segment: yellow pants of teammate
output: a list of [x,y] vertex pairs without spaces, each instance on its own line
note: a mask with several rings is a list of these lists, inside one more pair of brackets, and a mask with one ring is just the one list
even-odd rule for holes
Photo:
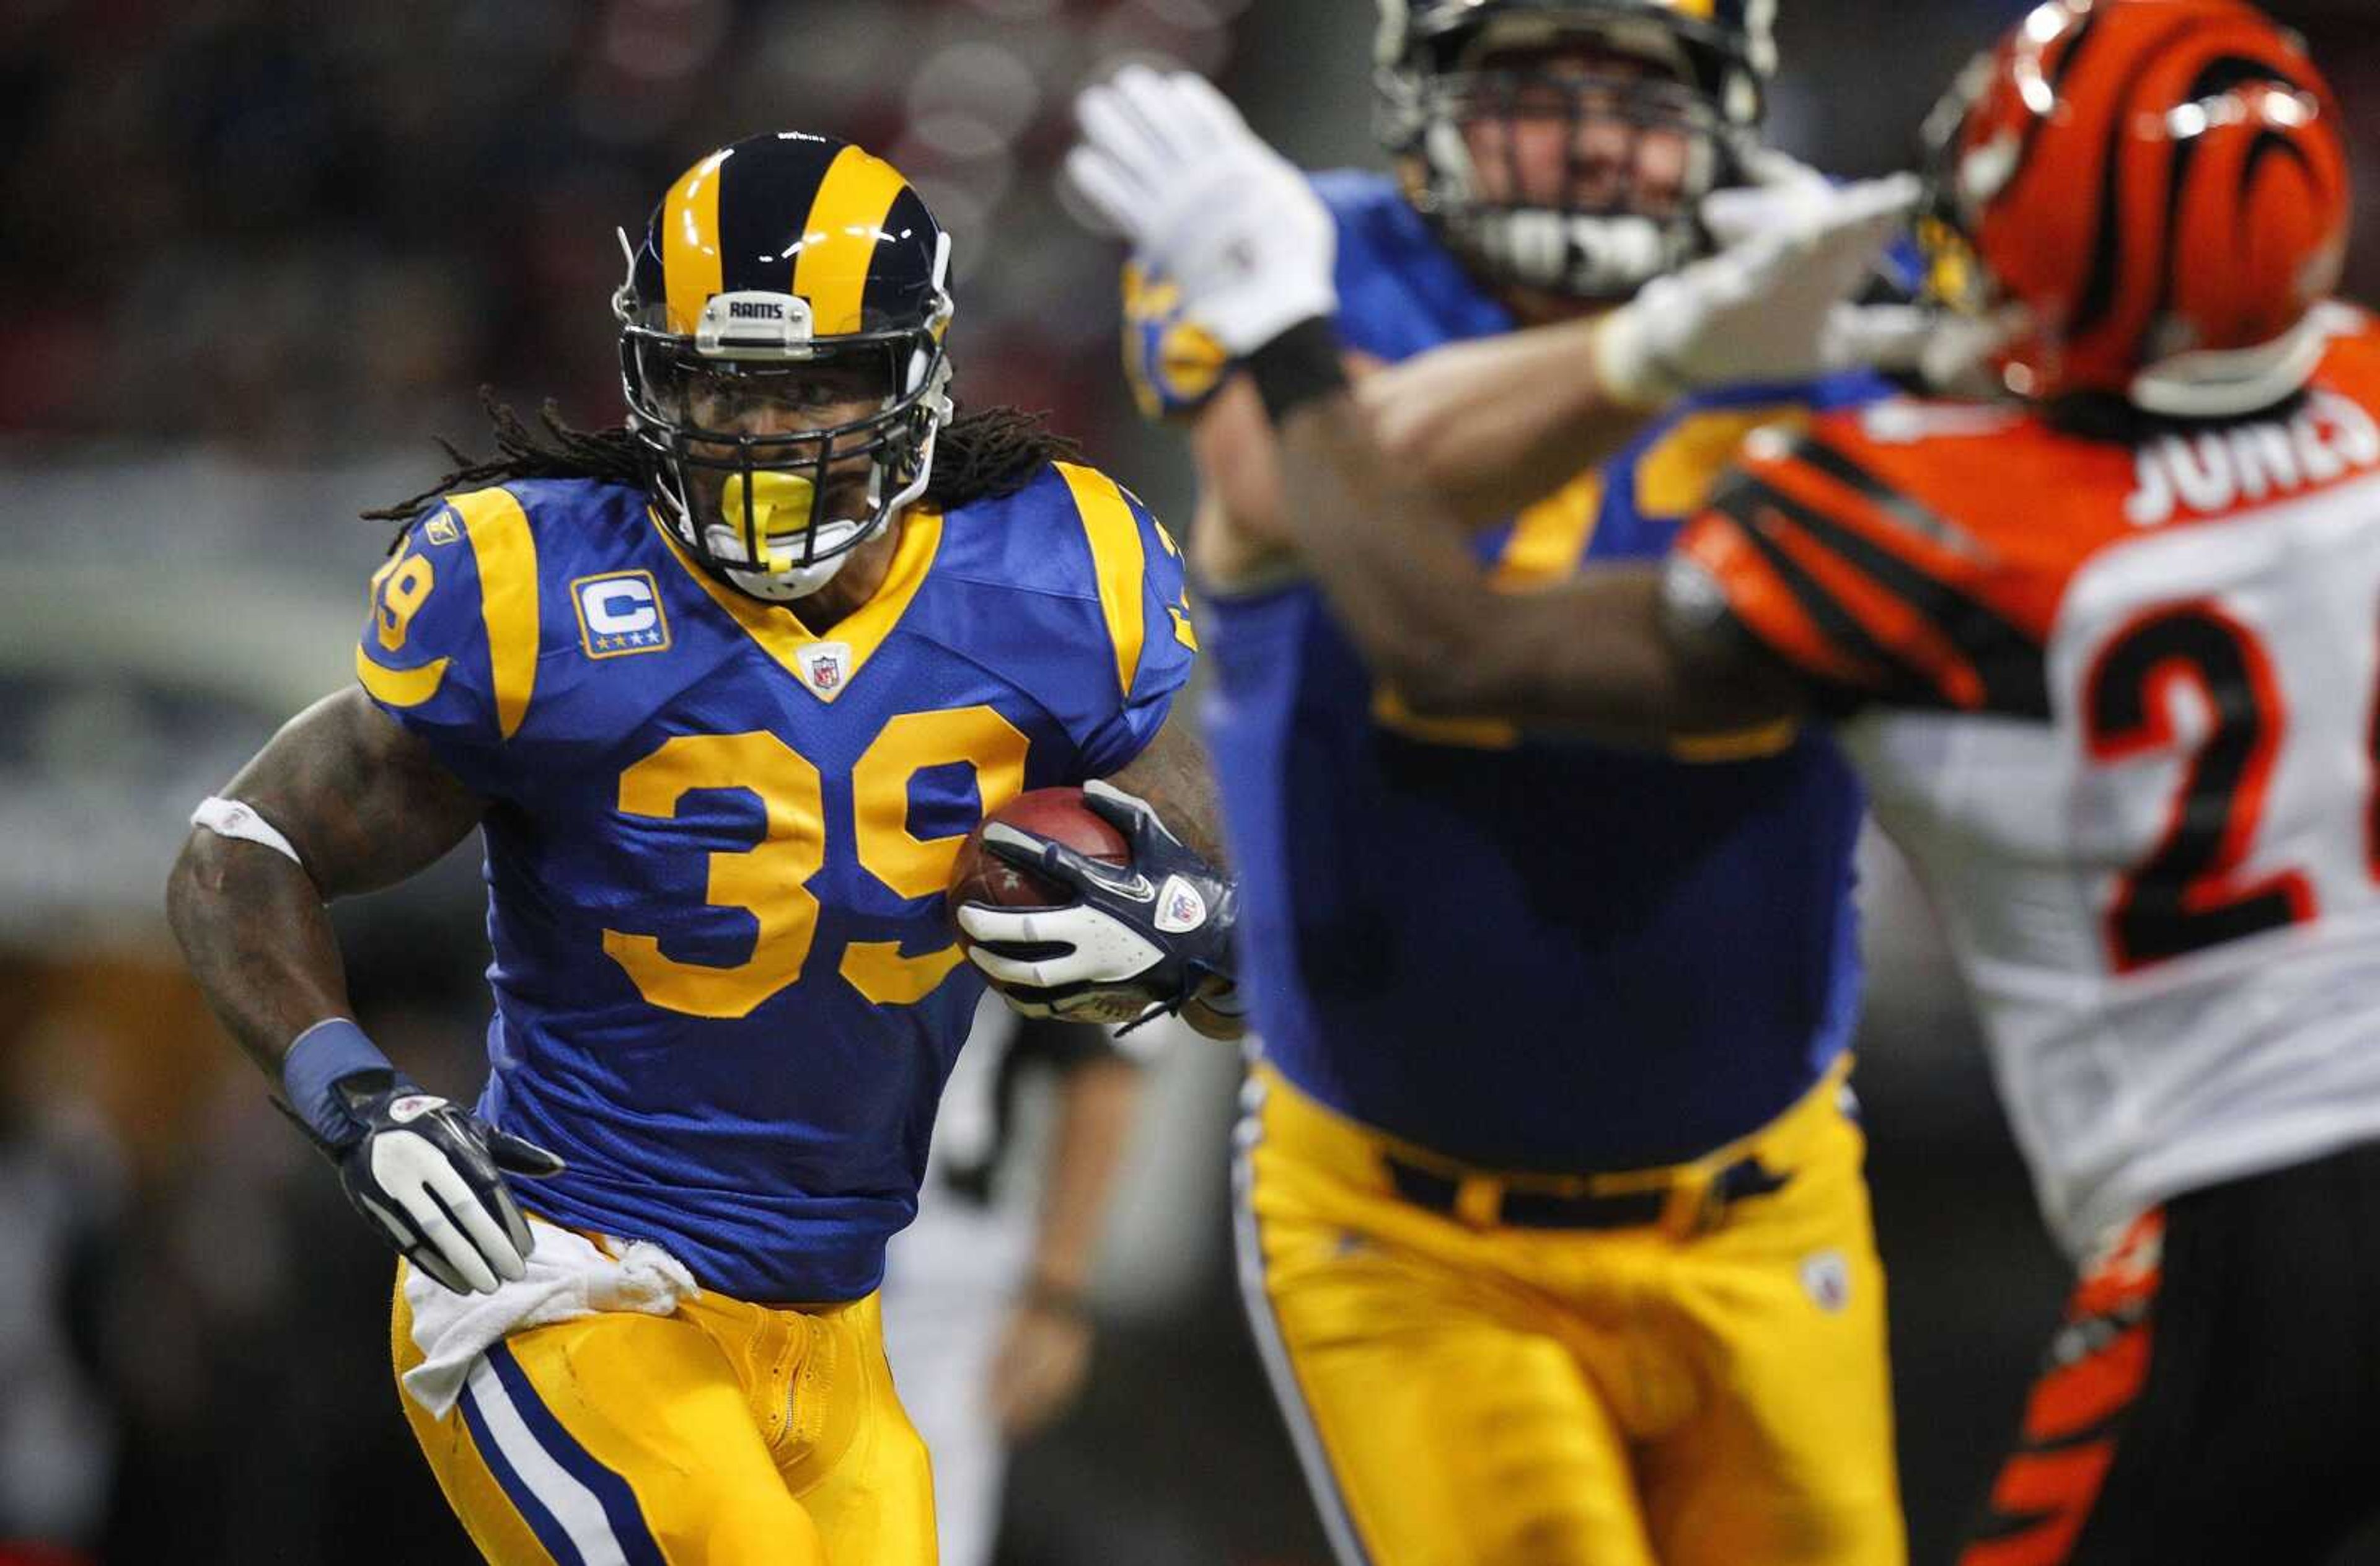
[[[478,1362],[460,1403],[438,1419],[399,1391],[407,1416],[446,1497],[485,1558],[508,1566],[936,1566],[936,1548],[929,1457],[899,1402],[886,1365],[877,1298],[825,1307],[770,1308],[706,1293],[666,1317],[612,1312],[515,1333]],[[400,1277],[392,1337],[398,1375],[419,1362]]]
[[[1906,1559],[1893,1453],[1882,1277],[1862,1175],[1864,1136],[1845,1108],[1840,1072],[1758,1135],[1676,1170],[1563,1181],[1470,1171],[1333,1113],[1259,1066],[1242,1137],[1242,1266],[1252,1321],[1342,1566],[1895,1566]],[[1656,1219],[1634,1228],[1527,1227],[1499,1220],[1505,1208],[1536,1211],[1605,1184],[1667,1193]],[[1782,1185],[1722,1204],[1709,1196],[1717,1172],[1751,1157]],[[1390,1158],[1436,1179],[1439,1211],[1400,1193]]]

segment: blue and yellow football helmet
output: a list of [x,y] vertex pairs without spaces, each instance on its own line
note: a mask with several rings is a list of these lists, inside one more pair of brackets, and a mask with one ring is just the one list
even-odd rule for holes
[[[803,597],[823,586],[856,550],[926,491],[938,431],[947,418],[950,241],[917,192],[893,166],[834,137],[782,132],[745,139],[704,156],[675,181],[650,216],[640,247],[622,237],[629,273],[614,297],[629,425],[644,451],[656,504],[674,534],[701,563],[745,593],[777,602]],[[802,412],[857,403],[876,405],[866,416],[832,423],[806,422]]]
[[[1711,189],[1741,181],[1745,150],[1756,136],[1776,60],[1773,0],[1383,0],[1376,50],[1382,142],[1405,163],[1410,197],[1454,249],[1488,279],[1588,299],[1622,299],[1655,275],[1690,261],[1705,248],[1695,209]],[[1500,181],[1477,165],[1468,127],[1567,115],[1573,146],[1589,116],[1682,133],[1689,154],[1682,188],[1656,210],[1588,174],[1573,152],[1562,198],[1549,205],[1496,197],[1518,188],[1518,176]],[[1582,43],[1652,67],[1625,77],[1549,73],[1533,62]]]

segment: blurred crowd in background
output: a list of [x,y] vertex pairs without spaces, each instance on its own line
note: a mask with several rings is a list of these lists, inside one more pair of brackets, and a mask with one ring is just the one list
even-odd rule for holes
[[[1075,87],[1127,58],[1162,58],[1214,74],[1266,134],[1308,163],[1372,162],[1368,0],[447,0],[329,7],[285,0],[16,0],[0,14],[0,1560],[436,1562],[470,1558],[401,1426],[385,1366],[389,1260],[205,1014],[164,941],[159,890],[185,814],[298,706],[343,682],[366,574],[386,537],[354,513],[415,492],[446,468],[432,437],[484,446],[478,387],[593,425],[618,417],[610,295],[623,266],[614,237],[702,151],[765,127],[824,129],[866,142],[905,169],[956,237],[960,400],[1042,407],[1171,518],[1187,521],[1186,474],[1170,443],[1138,427],[1116,362],[1116,252],[1075,225],[1053,179]],[[1153,1064],[1099,1293],[1103,1333],[1087,1401],[1019,1459],[1004,1561],[1318,1564],[1327,1558],[1248,1349],[1229,1275],[1225,1182],[1235,1061],[1220,1048],[1176,1050]],[[1882,1240],[1891,1268],[1905,1479],[1918,1560],[1939,1559],[1980,1494],[2064,1281],[2014,1167],[1956,990],[1893,861],[1876,854],[1868,879],[1873,988],[1862,1056]],[[2022,8],[2016,0],[1783,0],[1776,140],[1831,171],[1874,173],[1909,161],[1919,118],[1961,59]],[[417,885],[342,911],[358,1013],[417,1077],[461,1098],[476,1085],[484,1001],[476,856],[465,852]],[[2364,176],[2380,165],[2380,55],[2368,0],[2312,0],[2274,8],[2307,32],[2348,107]],[[2380,294],[2380,200],[2366,201],[2352,271],[2363,297]]]
[[969,4],[736,4],[732,0],[442,0],[401,7],[100,2],[13,6],[0,27],[7,198],[24,216],[7,225],[0,267],[21,291],[0,320],[0,429],[207,442],[257,463],[314,463],[383,447],[405,430],[468,429],[477,383],[556,398],[574,418],[609,420],[617,389],[603,307],[623,269],[612,229],[633,226],[694,153],[762,126],[829,127],[893,160],[955,235],[969,358],[997,370],[1002,396],[1094,419],[1111,388],[1084,371],[1112,334],[1095,301],[1112,294],[1112,261],[1062,217],[1048,173],[1068,135],[1071,89],[1104,60],[1154,55],[1210,70],[1228,67],[1241,0],[976,0]]

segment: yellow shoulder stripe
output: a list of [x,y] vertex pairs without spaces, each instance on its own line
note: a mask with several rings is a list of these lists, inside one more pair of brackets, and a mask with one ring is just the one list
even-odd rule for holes
[[1120,487],[1106,475],[1078,465],[1062,463],[1055,465],[1073,494],[1093,557],[1099,600],[1115,655],[1120,691],[1128,697],[1137,672],[1145,637],[1143,581],[1145,573],[1145,550],[1137,522]]
[[523,506],[508,490],[494,488],[453,498],[451,505],[462,523],[477,563],[480,588],[480,609],[488,644],[492,688],[501,738],[511,739],[524,720],[533,694],[540,640],[540,585],[534,540]]
[[408,708],[423,704],[437,693],[450,661],[443,657],[417,668],[406,670],[389,670],[371,660],[359,643],[354,651],[357,678],[371,696],[391,707]]

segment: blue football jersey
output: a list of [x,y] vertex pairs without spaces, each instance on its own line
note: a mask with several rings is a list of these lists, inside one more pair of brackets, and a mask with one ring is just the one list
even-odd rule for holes
[[565,1158],[565,1173],[523,1189],[524,1200],[559,1223],[664,1244],[709,1287],[760,1302],[847,1301],[877,1286],[886,1240],[912,1218],[938,1098],[982,988],[946,925],[943,899],[960,843],[984,815],[1024,790],[1104,777],[1133,760],[1163,722],[1196,649],[1176,546],[1136,499],[1091,468],[1052,464],[1015,495],[906,515],[888,576],[871,601],[822,636],[706,576],[657,524],[640,490],[584,480],[524,482],[455,497],[423,515],[376,577],[356,668],[370,697],[482,797],[494,1008],[482,1113]]
[[[1752,1132],[1808,1090],[1849,1042],[1859,986],[1852,859],[1863,806],[1852,775],[1826,739],[1790,731],[1718,737],[1664,759],[1525,734],[1493,722],[1420,722],[1368,674],[1309,583],[1206,599],[1217,674],[1207,721],[1242,893],[1243,970],[1269,1060],[1305,1093],[1393,1135],[1486,1166],[1562,1171],[1672,1162]],[[1880,394],[1865,378],[1697,396],[1653,422],[1622,455],[1481,538],[1483,557],[1511,591],[1561,579],[1585,560],[1659,557],[1751,428]],[[1512,330],[1512,316],[1463,269],[1387,178],[1342,172],[1315,178],[1338,224],[1339,332],[1349,348],[1392,363],[1449,342]],[[1127,274],[1127,353],[1144,407],[1176,414],[1197,407],[1226,368],[1160,276]]]

